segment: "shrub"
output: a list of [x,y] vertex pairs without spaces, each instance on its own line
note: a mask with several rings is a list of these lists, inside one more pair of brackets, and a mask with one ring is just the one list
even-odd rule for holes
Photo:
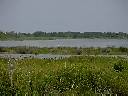
[[114,64],[114,70],[117,72],[122,72],[125,68],[122,61],[118,61],[118,62]]

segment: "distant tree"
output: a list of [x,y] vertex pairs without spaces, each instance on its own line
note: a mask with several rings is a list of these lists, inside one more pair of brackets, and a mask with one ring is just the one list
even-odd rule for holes
[[3,39],[13,39],[17,38],[18,39],[26,37],[49,37],[47,38],[52,37],[56,37],[71,38],[107,38],[112,39],[110,38],[115,39],[113,38],[118,39],[118,38],[121,39],[128,39],[128,35],[127,33],[119,32],[118,33],[112,32],[83,32],[85,33],[77,32],[70,32],[72,31],[64,32],[50,32],[46,33],[48,32],[37,31],[33,33],[19,33],[21,32],[17,33],[13,31],[9,32],[8,31],[5,35],[5,33],[0,31],[0,37],[1,41]]

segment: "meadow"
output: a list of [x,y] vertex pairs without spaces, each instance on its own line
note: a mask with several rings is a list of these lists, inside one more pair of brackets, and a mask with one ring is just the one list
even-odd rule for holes
[[0,59],[0,95],[5,96],[58,96],[95,96],[103,94],[111,94],[117,96],[127,96],[128,94],[128,59],[119,57],[107,57],[87,56],[81,56],[77,57],[73,57],[55,60],[53,59],[33,59],[27,58],[20,60],[10,59]]

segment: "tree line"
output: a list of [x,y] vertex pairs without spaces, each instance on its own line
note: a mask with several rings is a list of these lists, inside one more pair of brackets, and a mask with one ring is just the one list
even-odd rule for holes
[[78,38],[97,38],[112,39],[128,39],[128,33],[120,32],[46,32],[38,31],[31,33],[25,33],[10,31],[12,32],[4,32],[0,31],[0,40],[13,39],[23,39],[32,37],[36,37],[32,39],[34,39],[39,38],[37,37],[44,38],[54,37],[56,38],[60,37],[65,38],[77,39]]

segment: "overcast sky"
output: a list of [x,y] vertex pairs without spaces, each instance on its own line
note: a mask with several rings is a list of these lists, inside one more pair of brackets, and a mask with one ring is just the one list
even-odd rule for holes
[[76,31],[83,32],[90,31],[117,32],[128,32],[128,0],[0,0],[0,30],[5,31],[29,32],[33,32],[38,30],[50,32],[51,31]]

